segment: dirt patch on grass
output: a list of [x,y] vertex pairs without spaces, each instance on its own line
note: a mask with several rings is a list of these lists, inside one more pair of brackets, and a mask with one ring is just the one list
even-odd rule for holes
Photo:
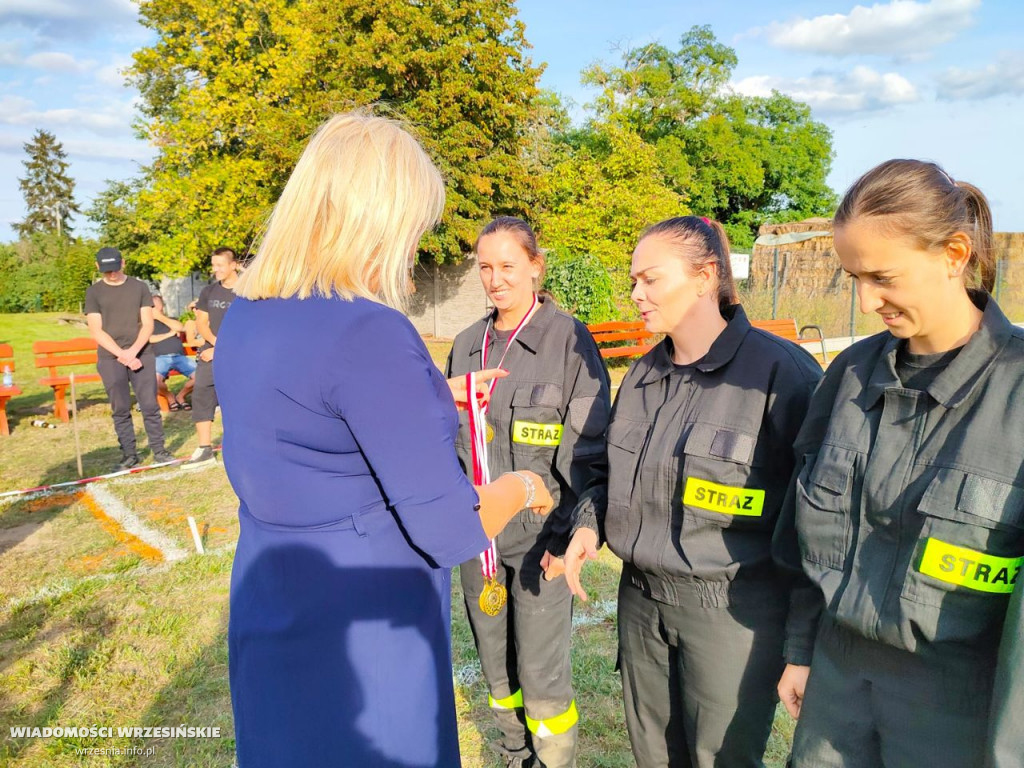
[[21,545],[31,548],[36,534],[43,526],[44,522],[31,522],[8,528],[0,528],[0,555],[16,546]]

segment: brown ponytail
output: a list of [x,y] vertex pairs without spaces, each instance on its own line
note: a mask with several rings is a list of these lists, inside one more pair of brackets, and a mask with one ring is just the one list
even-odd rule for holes
[[957,182],[936,164],[917,160],[896,159],[882,163],[866,173],[850,187],[839,206],[833,223],[837,229],[857,218],[884,217],[885,225],[892,233],[912,238],[922,250],[947,246],[957,232],[964,232],[970,240],[971,253],[966,271],[968,283],[991,293],[994,288],[996,275],[991,210],[983,193],[976,187],[965,182]]
[[994,291],[996,278],[996,262],[993,245],[993,228],[991,210],[983,193],[976,186],[963,182],[956,182],[957,186],[963,193],[970,217],[974,224],[973,231],[968,232],[972,241],[972,254],[969,268],[976,271],[976,279],[981,288],[990,293]]
[[730,244],[724,228],[719,222],[704,217],[686,216],[668,219],[651,226],[644,231],[639,240],[652,236],[659,236],[675,247],[681,257],[689,263],[694,272],[711,263],[715,264],[718,280],[717,292],[720,312],[739,302],[731,267]]

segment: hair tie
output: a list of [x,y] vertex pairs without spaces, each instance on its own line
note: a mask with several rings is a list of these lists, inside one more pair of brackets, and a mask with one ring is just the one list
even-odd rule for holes
[[710,226],[711,222],[711,220],[707,217],[701,216],[703,217],[700,217],[704,223]]

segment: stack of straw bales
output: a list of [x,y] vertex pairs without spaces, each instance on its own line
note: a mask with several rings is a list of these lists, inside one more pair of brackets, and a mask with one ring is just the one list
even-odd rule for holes
[[826,218],[812,218],[803,221],[762,225],[759,230],[759,236],[769,234],[776,235],[819,231],[828,232],[828,236],[814,237],[801,242],[776,246],[755,245],[751,255],[749,286],[754,290],[762,289],[771,290],[773,283],[774,252],[778,251],[779,291],[797,291],[805,295],[842,292],[847,286],[841,268],[833,250],[832,221]]
[[[833,241],[830,235],[811,238],[798,243],[775,246],[755,246],[751,255],[749,286],[754,289],[771,290],[773,283],[773,255],[778,249],[779,291],[796,291],[804,295],[837,294],[849,288],[833,248]],[[994,256],[1002,262],[1000,273],[1003,284],[1024,285],[1024,233],[996,232],[994,238]],[[816,231],[833,232],[832,219],[812,218],[803,221],[763,225],[759,230],[759,235],[771,234],[775,235]]]

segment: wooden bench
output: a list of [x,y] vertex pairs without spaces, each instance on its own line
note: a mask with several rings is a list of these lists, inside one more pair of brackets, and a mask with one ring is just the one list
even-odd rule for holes
[[[654,345],[654,334],[647,331],[642,321],[629,322],[619,321],[591,324],[587,326],[599,346],[602,358],[641,356],[651,349]],[[619,342],[630,341],[634,344],[602,347],[603,343]]]
[[[59,374],[59,369],[75,365],[89,364],[95,366],[97,359],[97,344],[91,337],[84,337],[63,341],[38,341],[33,344],[36,368],[47,368],[48,375],[39,380],[40,385],[52,387],[55,398],[55,417],[66,423],[70,420],[66,398],[67,389],[70,385],[70,376]],[[83,373],[75,373],[75,383],[98,382],[102,379],[98,373]]]
[[[8,421],[6,413],[6,405],[9,399],[22,393],[21,389],[16,386],[5,387],[0,379],[0,434],[5,436],[10,434]],[[11,346],[7,344],[0,344],[0,371],[7,367],[13,374],[15,367],[15,363],[13,357],[13,350]]]
[[[779,318],[781,319],[751,321],[751,325],[755,327],[803,346],[810,344],[820,348],[823,364],[829,361],[822,329],[817,325],[805,325],[798,329],[795,318]],[[817,337],[804,338],[804,333],[809,330],[816,331]]]

